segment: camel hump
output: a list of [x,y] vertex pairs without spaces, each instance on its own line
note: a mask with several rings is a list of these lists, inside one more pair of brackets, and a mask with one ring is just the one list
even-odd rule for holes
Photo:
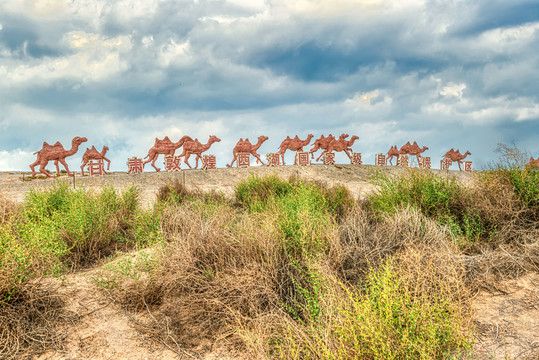
[[94,147],[96,146],[92,146],[91,150],[93,151],[97,151],[98,150]]
[[49,147],[52,146],[47,143],[48,142],[43,142],[43,145],[41,146],[45,147]]

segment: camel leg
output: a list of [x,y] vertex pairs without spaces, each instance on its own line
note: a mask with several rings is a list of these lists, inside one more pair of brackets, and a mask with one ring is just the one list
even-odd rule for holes
[[230,168],[231,167],[232,167],[237,158],[237,153],[233,153],[234,156],[232,161],[231,164],[227,164],[226,166]]
[[196,158],[196,162],[195,169],[199,168],[198,167],[199,161],[199,159],[202,160],[202,158],[201,154],[195,154],[197,155]]
[[284,154],[286,150],[285,151],[280,153],[279,155],[281,156],[282,160],[282,164],[285,165],[284,156]]
[[350,160],[352,160],[352,158],[349,152],[349,150],[353,150],[351,149],[344,149],[345,153],[346,153]]
[[190,153],[186,153],[185,156],[184,161],[186,165],[188,165],[189,168],[192,169],[191,165],[188,162],[188,158],[189,158],[191,154]]
[[107,169],[108,170],[110,170],[110,164],[111,162],[108,158],[104,157],[103,156],[103,160],[104,160],[108,162]]
[[461,167],[461,163],[462,161],[461,160],[457,160],[460,172],[461,171],[462,171]]
[[48,161],[43,163],[40,163],[40,166],[39,171],[46,175],[47,177],[52,178],[53,176],[49,173],[47,172],[45,168],[48,163]]
[[159,155],[158,153],[153,159],[153,160],[151,164],[155,169],[158,172],[160,172],[160,168],[156,167],[155,163],[158,158],[158,154]]
[[257,163],[259,162],[263,165],[265,165],[263,161],[261,160],[259,155],[255,152],[250,153],[257,158]]
[[88,163],[83,163],[81,166],[81,176],[84,176],[84,168],[87,164]]
[[[73,176],[73,173],[71,173],[65,160],[66,159],[58,159],[60,160],[56,160],[58,161],[64,166],[68,174],[68,176]],[[57,168],[58,170],[58,166],[57,164]]]
[[59,160],[55,160],[54,164],[55,164],[57,172],[57,176],[61,175],[60,174],[59,166],[58,164]]
[[321,155],[316,159],[317,163],[328,150],[324,150],[321,154]]
[[30,167],[32,171],[32,176],[35,176],[36,174],[35,170],[35,166],[38,165],[39,161],[40,160],[36,160],[36,162],[34,162],[34,163],[30,165]]
[[392,155],[386,159],[386,165],[388,161],[389,161],[389,162],[392,167],[392,161],[393,155]]

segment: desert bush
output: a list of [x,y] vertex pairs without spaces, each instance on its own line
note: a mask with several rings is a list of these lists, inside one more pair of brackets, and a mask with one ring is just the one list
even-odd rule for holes
[[166,184],[160,187],[157,194],[157,201],[161,203],[163,202],[167,202],[180,204],[185,201],[192,201],[197,199],[201,199],[207,203],[222,203],[227,201],[223,193],[214,191],[207,192],[196,189],[189,189],[176,178],[172,183]]
[[496,224],[486,218],[478,208],[474,206],[474,194],[464,185],[460,183],[455,179],[437,175],[429,171],[411,169],[402,175],[391,176],[378,172],[373,174],[373,183],[379,186],[379,191],[369,197],[369,208],[374,214],[393,213],[404,207],[411,206],[418,209],[425,215],[449,227],[454,234],[472,243],[482,240],[488,240],[496,233]]

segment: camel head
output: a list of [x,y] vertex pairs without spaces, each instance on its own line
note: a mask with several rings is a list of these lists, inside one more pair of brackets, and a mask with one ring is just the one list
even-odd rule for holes
[[357,136],[352,136],[352,138],[350,140],[351,142],[355,142],[354,141],[359,139],[359,137]]
[[349,134],[347,134],[343,133],[339,138],[339,140],[343,140],[349,136]]
[[209,139],[208,143],[220,142],[222,140],[217,137],[213,135],[211,135]]
[[109,147],[105,145],[103,148],[102,152],[105,153],[109,150]]
[[77,147],[84,142],[88,141],[86,137],[80,137],[76,136],[78,137],[73,138],[72,143],[73,146],[77,146]]
[[259,136],[258,139],[259,142],[261,143],[269,139],[267,136]]
[[423,146],[421,149],[421,152],[423,152],[429,149],[427,146]]
[[471,153],[469,151],[466,151],[465,155],[464,153],[464,157],[469,156],[467,155],[471,155]]

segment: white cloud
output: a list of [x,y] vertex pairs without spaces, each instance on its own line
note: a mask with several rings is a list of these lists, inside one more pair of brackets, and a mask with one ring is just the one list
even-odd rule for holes
[[466,84],[453,84],[451,83],[446,86],[445,85],[441,91],[440,90],[440,95],[442,95],[448,97],[456,97],[461,98],[463,94],[463,90],[466,88]]

